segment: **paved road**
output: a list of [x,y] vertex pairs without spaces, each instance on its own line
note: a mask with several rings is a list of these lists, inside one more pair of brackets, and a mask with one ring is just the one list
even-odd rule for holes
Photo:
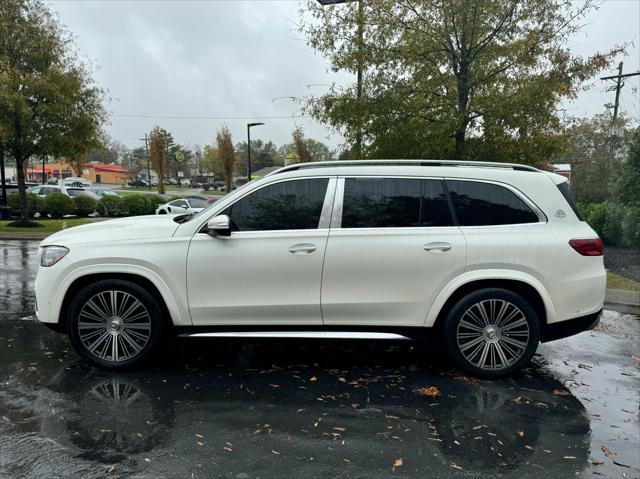
[[[100,371],[79,360],[66,339],[37,323],[33,317],[36,242],[5,241],[0,244],[0,478],[102,477],[164,478],[251,477],[487,477],[638,477],[640,473],[639,437],[640,375],[640,323],[637,316],[607,311],[599,330],[541,346],[532,366],[516,377],[496,382],[478,381],[456,374],[448,365],[404,344],[349,342],[269,342],[254,344],[238,341],[176,342],[155,368],[126,373]],[[419,389],[434,386],[441,396],[420,395]]]

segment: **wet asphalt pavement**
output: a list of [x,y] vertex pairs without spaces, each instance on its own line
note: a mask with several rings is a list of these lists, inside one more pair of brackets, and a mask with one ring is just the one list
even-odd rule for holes
[[38,242],[0,240],[0,478],[115,477],[140,478],[367,477],[640,477],[640,321],[637,315],[608,311],[597,330],[541,346],[531,366],[517,376],[497,382],[479,381],[457,374],[448,364],[406,344],[353,342],[264,342],[179,340],[152,368],[128,373],[103,372],[79,360],[66,339],[35,321],[33,283]]

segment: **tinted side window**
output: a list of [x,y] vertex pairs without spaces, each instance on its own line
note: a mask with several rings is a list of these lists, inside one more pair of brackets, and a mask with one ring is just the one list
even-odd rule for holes
[[188,205],[186,201],[182,200],[177,200],[171,203],[169,204],[177,207],[188,208]]
[[422,183],[423,186],[421,216],[421,226],[449,226],[453,225],[450,208],[446,194],[443,181],[439,180],[423,180]]
[[235,203],[223,213],[230,216],[232,231],[255,231],[305,229],[317,229],[324,202],[328,179],[323,178],[295,180],[281,182],[261,188]]
[[578,208],[571,195],[569,188],[569,182],[563,182],[565,183],[558,184],[557,187],[574,212],[580,221],[585,221],[584,216]]
[[539,222],[538,217],[524,202],[508,189],[496,184],[470,181],[447,180],[447,186],[450,192],[456,214],[460,226],[500,225],[530,223]]
[[374,228],[397,227],[446,226],[451,225],[450,214],[442,182],[438,180],[431,180],[388,178],[346,178],[345,183],[342,223],[342,228]]

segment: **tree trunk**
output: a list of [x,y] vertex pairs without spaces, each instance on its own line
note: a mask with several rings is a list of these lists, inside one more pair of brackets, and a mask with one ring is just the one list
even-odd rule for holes
[[23,225],[27,225],[29,222],[29,216],[27,198],[26,194],[25,175],[24,167],[26,158],[20,158],[16,157],[16,166],[18,185],[19,200],[20,218],[17,224]]
[[6,178],[5,177],[5,156],[4,149],[2,145],[0,145],[0,177],[1,185],[2,203],[1,201],[2,206],[7,206]]
[[225,180],[226,192],[227,194],[231,191],[232,179],[233,174],[231,173],[225,172]]

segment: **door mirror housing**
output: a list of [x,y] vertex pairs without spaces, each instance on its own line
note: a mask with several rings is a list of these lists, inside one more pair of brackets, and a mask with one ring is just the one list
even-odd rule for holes
[[231,235],[230,220],[227,215],[218,215],[208,221],[207,226],[207,232],[212,236],[225,236],[227,237]]

